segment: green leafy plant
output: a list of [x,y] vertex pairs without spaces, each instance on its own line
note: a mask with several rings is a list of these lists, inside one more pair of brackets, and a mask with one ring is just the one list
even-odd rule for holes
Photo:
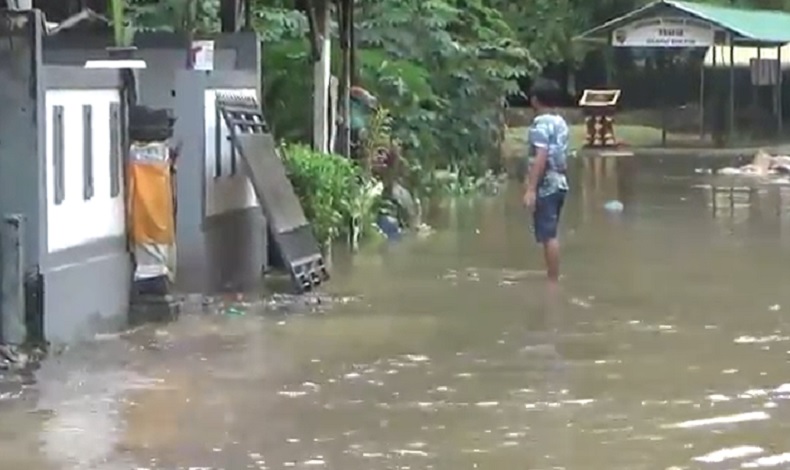
[[262,49],[262,87],[264,108],[275,134],[279,139],[308,143],[312,142],[312,77],[313,71],[307,42],[300,38],[284,38],[270,44],[266,44]]
[[125,18],[125,0],[109,0],[108,8],[110,15],[113,31],[114,41],[116,46],[126,46],[129,41]]
[[360,195],[364,193],[360,172],[356,164],[350,160],[338,155],[317,152],[303,144],[286,144],[281,147],[281,152],[288,175],[301,202],[307,218],[311,223],[317,239],[324,245],[341,236],[350,234],[351,222],[364,207],[360,206],[358,200]]
[[393,144],[391,128],[392,126],[392,119],[386,107],[380,106],[373,111],[368,121],[361,143],[361,156],[364,168],[369,169],[373,168],[380,157],[390,151]]
[[[392,135],[403,144],[404,156],[425,175],[440,170],[448,170],[459,174],[460,179],[476,178],[486,173],[492,155],[499,150],[495,137],[501,130],[501,118],[505,96],[518,89],[516,78],[534,73],[539,67],[529,50],[516,42],[516,33],[505,20],[505,16],[486,1],[434,0],[373,0],[365,4],[360,15],[359,60],[363,83],[392,111]],[[427,181],[437,183],[436,178],[426,177]]]
[[[499,151],[498,137],[502,132],[502,111],[506,94],[517,90],[517,78],[534,72],[539,68],[528,49],[518,44],[516,31],[505,21],[505,15],[487,0],[370,0],[358,3],[356,19],[358,49],[355,60],[361,86],[371,91],[386,108],[387,115],[374,116],[369,130],[372,135],[378,125],[386,129],[386,138],[402,145],[403,170],[398,178],[413,192],[424,195],[437,192],[424,185],[442,184],[431,174],[438,170],[450,170],[464,179],[474,180],[487,172],[492,155]],[[301,12],[283,9],[281,5],[258,2],[256,6],[256,29],[264,35],[264,88],[267,113],[279,137],[310,143],[312,114],[310,99],[312,95],[311,65],[304,17]],[[367,164],[381,145],[377,136],[364,144]],[[332,58],[337,59],[340,52],[336,48]],[[340,60],[333,60],[333,66],[339,66]]]
[[110,0],[113,7],[113,22],[117,25],[115,9],[119,4],[123,4],[123,15],[126,23],[132,30],[177,32],[188,33],[209,33],[219,31],[219,0]]
[[353,249],[358,248],[360,240],[366,236],[375,235],[382,235],[377,225],[377,220],[383,199],[384,189],[383,183],[370,178],[363,178],[360,183],[355,189],[350,205],[351,209],[351,232],[348,237]]
[[[543,67],[553,64],[577,65],[589,50],[572,39],[579,33],[646,4],[650,0],[530,0],[522,3],[509,0],[367,0],[355,3],[356,83],[372,92],[388,112],[385,135],[402,145],[400,182],[418,197],[473,192],[492,181],[489,171],[496,163],[503,134],[503,112],[505,96],[519,91],[518,79],[539,73]],[[268,119],[279,138],[309,144],[312,140],[312,68],[307,18],[292,0],[251,0],[252,25],[262,38],[262,98]],[[117,38],[121,38],[121,23],[134,30],[144,29],[197,32],[216,32],[218,0],[109,0]],[[703,0],[708,3],[758,7],[788,8],[790,0]],[[334,40],[332,58],[335,75],[339,75],[339,41]],[[374,155],[378,138],[371,140],[368,155]],[[600,60],[608,64],[610,54],[601,54]],[[333,23],[332,34],[337,35],[337,25]]]

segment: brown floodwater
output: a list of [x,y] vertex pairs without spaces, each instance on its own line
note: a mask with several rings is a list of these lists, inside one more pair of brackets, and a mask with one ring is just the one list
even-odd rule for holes
[[[286,313],[242,305],[245,315],[195,313],[171,324],[78,346],[46,362],[29,385],[0,384],[0,468],[4,470],[253,469],[573,469],[588,470],[790,468],[790,291],[787,287],[790,256],[790,187],[775,181],[762,182],[710,176],[700,169],[730,162],[684,158],[661,160],[627,158],[578,161],[571,174],[572,188],[563,222],[563,280],[557,293],[546,290],[540,253],[532,242],[516,184],[494,197],[452,200],[431,209],[432,234],[368,247],[353,258],[338,256],[325,297]],[[607,214],[602,205],[613,198],[625,203],[622,214]]]

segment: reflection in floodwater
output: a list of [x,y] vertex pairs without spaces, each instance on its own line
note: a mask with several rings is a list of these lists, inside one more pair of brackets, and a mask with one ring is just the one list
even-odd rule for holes
[[722,177],[709,177],[710,181],[694,186],[705,194],[713,218],[717,220],[722,227],[733,229],[737,226],[742,226],[751,231],[777,232],[784,237],[788,232],[790,220],[790,182],[786,185],[772,184],[753,184],[745,185],[743,181],[735,181]]
[[[33,386],[14,384],[0,390],[0,468],[35,470],[96,469],[282,469],[286,468],[399,469],[483,468],[578,469],[786,468],[790,465],[788,352],[790,348],[790,292],[786,289],[789,188],[742,182],[693,171],[701,161],[681,159],[664,161],[625,157],[576,161],[563,229],[563,283],[555,293],[545,289],[540,252],[532,245],[528,219],[515,186],[500,198],[450,201],[434,208],[434,235],[383,247],[370,247],[356,257],[337,259],[327,310],[284,314],[245,305],[246,315],[188,315],[176,323],[78,347],[46,363]],[[607,214],[601,206],[614,198],[625,203],[623,214]]]

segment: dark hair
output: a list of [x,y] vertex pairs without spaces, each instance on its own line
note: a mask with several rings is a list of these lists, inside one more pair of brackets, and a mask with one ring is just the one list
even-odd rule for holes
[[530,90],[530,96],[536,98],[543,106],[552,107],[558,106],[561,96],[561,90],[559,84],[553,80],[540,77],[535,79]]

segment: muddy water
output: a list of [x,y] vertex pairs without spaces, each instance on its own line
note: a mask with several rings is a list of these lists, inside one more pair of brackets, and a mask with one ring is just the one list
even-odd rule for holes
[[[790,237],[790,187],[710,177],[694,170],[709,164],[688,159],[661,161],[620,159],[580,162],[572,174],[573,190],[564,219],[563,283],[560,292],[547,291],[515,187],[496,198],[451,202],[435,210],[433,235],[369,249],[353,259],[338,259],[330,291],[335,301],[289,314],[260,314],[248,306],[246,315],[190,315],[176,324],[80,347],[47,363],[32,385],[0,389],[0,469],[282,469],[286,468],[369,469],[547,469],[790,468],[790,291],[787,287]],[[625,202],[624,213],[606,214],[601,205],[611,198]]]

